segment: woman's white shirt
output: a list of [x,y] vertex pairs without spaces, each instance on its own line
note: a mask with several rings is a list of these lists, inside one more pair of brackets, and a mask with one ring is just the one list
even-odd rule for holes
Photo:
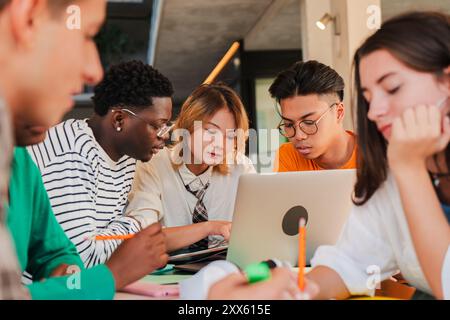
[[[423,273],[416,255],[398,190],[393,176],[389,175],[387,180],[364,206],[354,206],[347,222],[336,245],[332,246],[323,246],[318,248],[311,262],[313,268],[321,265],[326,266],[336,271],[341,277],[352,295],[373,295],[375,290],[374,282],[385,280],[400,271],[405,279],[412,285],[420,290],[432,294],[431,290]],[[442,270],[442,275],[444,298],[450,299],[450,246]]]
[[210,184],[202,200],[208,212],[208,220],[220,220],[231,221],[233,213],[239,178],[242,174],[256,172],[250,160],[242,155],[239,159],[238,164],[230,165],[229,174],[224,175],[216,171],[211,167],[203,174],[196,176],[189,171],[184,163],[179,168],[175,168],[171,160],[176,149],[165,148],[156,155],[151,161],[146,163],[138,162],[132,190],[129,196],[129,203],[126,209],[126,214],[132,216],[139,221],[143,228],[159,220],[166,227],[182,226],[192,224],[192,214],[198,199],[186,189],[185,184],[190,184],[194,190],[203,187],[208,181]]

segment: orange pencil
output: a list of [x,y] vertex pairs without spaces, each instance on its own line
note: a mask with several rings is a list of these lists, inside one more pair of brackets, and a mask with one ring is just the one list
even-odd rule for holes
[[298,286],[301,291],[304,291],[305,286],[304,271],[306,264],[306,222],[304,218],[301,218],[299,222],[299,244],[298,265]]
[[95,236],[95,240],[101,240],[99,241],[108,240],[125,240],[130,239],[134,237],[134,234],[129,234],[125,235],[120,235],[102,236]]

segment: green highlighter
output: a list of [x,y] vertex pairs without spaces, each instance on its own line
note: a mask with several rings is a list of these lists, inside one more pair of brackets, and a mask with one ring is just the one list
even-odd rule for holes
[[174,265],[172,264],[167,264],[166,266],[160,269],[158,269],[152,272],[151,275],[161,275],[165,274],[174,270]]
[[244,273],[246,274],[248,281],[250,284],[270,279],[271,275],[271,271],[269,265],[265,262],[260,262],[262,263],[257,263],[249,265],[244,269]]

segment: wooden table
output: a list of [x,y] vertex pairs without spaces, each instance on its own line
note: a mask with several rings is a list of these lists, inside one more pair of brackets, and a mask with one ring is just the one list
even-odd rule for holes
[[[398,281],[386,280],[381,283],[381,289],[376,290],[376,299],[389,298],[399,299],[406,300],[410,300],[415,292],[415,288],[411,287],[407,285],[402,281]],[[171,300],[178,299],[178,297],[158,297],[158,298],[127,293],[121,292],[117,292],[113,300]],[[148,276],[140,281],[149,281],[153,282],[152,280],[156,279],[155,283],[162,283],[157,279],[162,280],[164,276],[168,276],[172,275],[177,276],[187,276],[187,273],[183,272],[173,271],[164,275],[160,275]],[[366,299],[370,299],[370,297],[354,297],[355,299],[362,298]],[[306,268],[305,273],[309,272],[311,268]],[[293,271],[296,272],[297,268],[293,268]]]

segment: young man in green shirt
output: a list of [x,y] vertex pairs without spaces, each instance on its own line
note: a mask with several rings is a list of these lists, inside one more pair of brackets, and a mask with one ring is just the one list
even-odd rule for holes
[[[25,149],[21,147],[38,143],[44,139],[48,128],[58,123],[62,117],[73,105],[72,96],[80,92],[84,84],[95,85],[102,77],[103,73],[93,38],[98,31],[105,18],[106,0],[0,0],[0,92],[11,113],[16,148],[14,153],[7,206],[7,224],[13,238],[21,270],[30,272],[35,282],[27,287],[32,299],[112,299],[115,292],[165,264],[168,258],[160,225],[155,224],[137,234],[134,238],[124,242],[105,264],[85,270],[75,248],[57,222],[52,210],[38,170]],[[69,5],[76,5],[69,10]],[[0,252],[0,260],[4,254]]]
[[[15,148],[12,166],[12,172],[9,191],[10,197],[7,220],[15,244],[19,262],[22,269],[33,275],[34,281],[28,288],[33,299],[66,299],[70,298],[79,299],[85,298],[94,299],[111,299],[115,291],[113,276],[106,266],[102,265],[80,273],[81,278],[59,277],[49,279],[60,266],[76,266],[73,270],[81,270],[83,266],[75,247],[67,237],[54,217],[47,194],[41,179],[40,173],[24,148]],[[79,281],[78,289],[69,291],[69,287],[76,287]],[[40,279],[46,279],[41,283]]]

